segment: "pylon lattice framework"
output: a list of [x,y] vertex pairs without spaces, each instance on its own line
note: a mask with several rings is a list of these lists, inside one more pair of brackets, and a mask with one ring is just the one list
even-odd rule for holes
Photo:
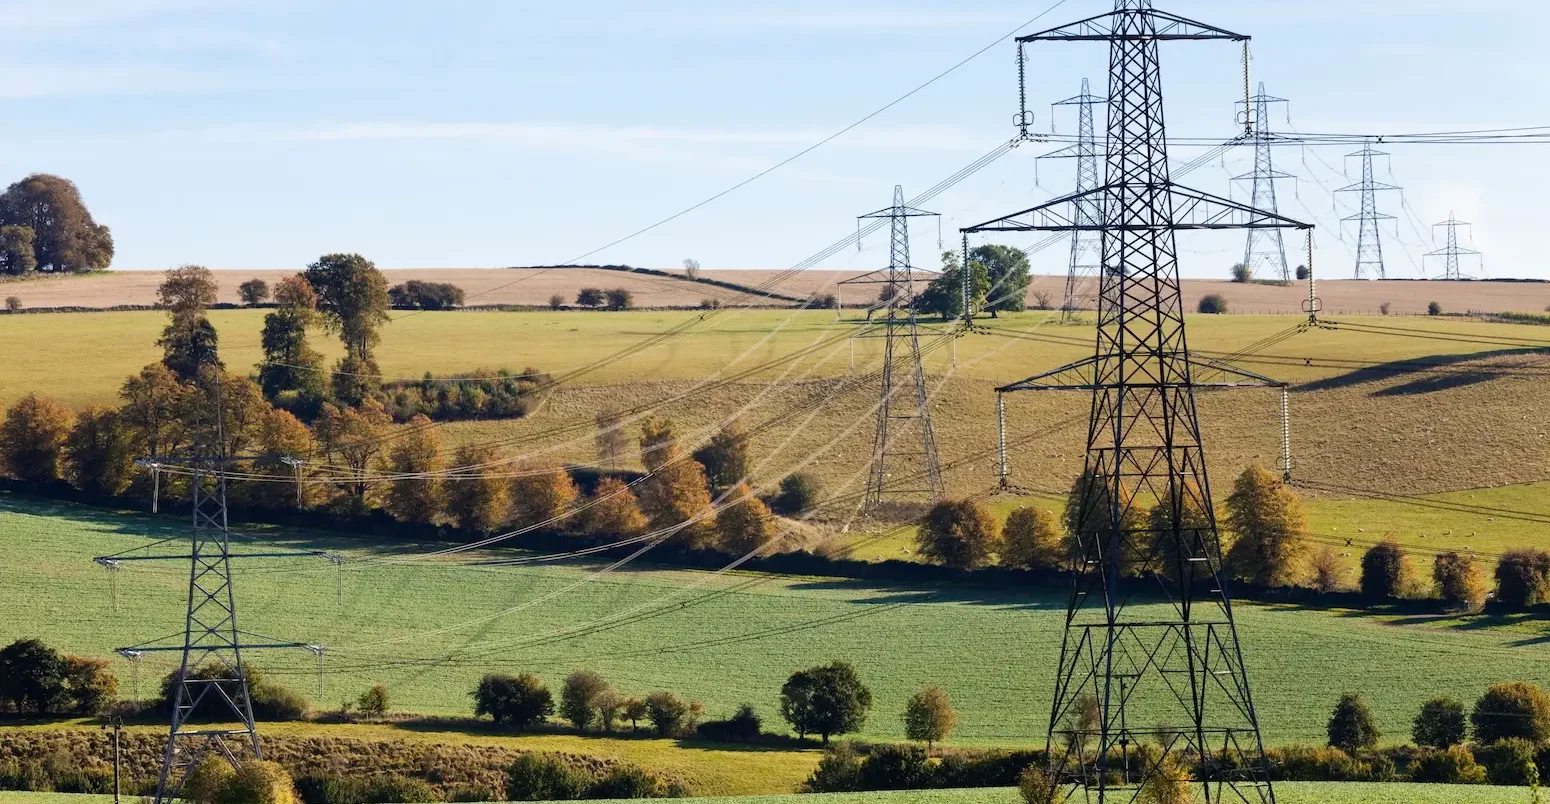
[[1359,158],[1361,162],[1361,180],[1335,192],[1358,193],[1360,210],[1357,214],[1343,218],[1343,222],[1358,222],[1358,242],[1354,278],[1363,279],[1372,276],[1380,280],[1386,278],[1380,223],[1385,220],[1395,220],[1394,216],[1379,213],[1377,206],[1377,192],[1402,189],[1395,185],[1377,182],[1374,176],[1374,161],[1376,157],[1390,155],[1373,148],[1369,141],[1361,151],[1350,154],[1346,158]]
[[[1106,99],[1092,95],[1089,80],[1084,77],[1079,95],[1057,102],[1053,106],[1076,106],[1078,118],[1078,132],[1075,144],[1039,158],[1063,158],[1076,160],[1076,195],[1082,198],[1075,203],[1074,213],[1077,221],[1095,227],[1101,213],[1096,198],[1084,195],[1100,186],[1094,107],[1106,103]],[[1096,309],[1101,251],[1100,238],[1094,229],[1073,231],[1068,270],[1061,310],[1063,321],[1069,321],[1077,311]]]
[[[1251,189],[1250,206],[1273,213],[1279,213],[1276,184],[1277,179],[1293,178],[1290,174],[1275,170],[1269,123],[1269,110],[1272,104],[1287,103],[1286,99],[1270,96],[1266,93],[1264,84],[1260,82],[1256,95],[1248,99],[1247,122],[1254,145],[1254,167],[1250,173],[1235,177],[1235,181],[1249,181]],[[1248,230],[1243,262],[1257,276],[1268,275],[1277,277],[1283,281],[1291,281],[1292,277],[1287,258],[1282,229],[1276,228]]]
[[1470,223],[1457,220],[1455,214],[1450,211],[1448,220],[1434,225],[1434,229],[1440,227],[1445,229],[1445,245],[1442,249],[1425,254],[1425,258],[1441,258],[1444,263],[1443,280],[1462,280],[1471,278],[1462,272],[1462,257],[1483,257],[1481,252],[1472,248],[1461,247],[1459,243],[1458,230],[1462,227],[1473,228]]
[[[890,259],[888,268],[843,281],[844,285],[882,285],[877,304],[884,310],[881,334],[856,336],[883,338],[884,350],[873,448],[864,505],[870,511],[889,497],[908,498],[925,495],[937,503],[945,493],[932,426],[914,303],[916,280],[930,274],[911,266],[908,219],[916,217],[935,217],[935,213],[906,206],[902,186],[895,186],[893,206],[859,217],[863,219],[887,218],[890,222]],[[903,487],[891,481],[894,476],[919,478]]]
[[[1116,0],[1115,11],[1018,40],[1106,41],[1110,49],[1109,113],[1103,186],[964,230],[969,231],[1099,231],[1103,263],[1095,356],[998,390],[1084,390],[1092,392],[1091,418],[1076,537],[1079,549],[1048,732],[1052,794],[1065,787],[1097,802],[1136,801],[1151,780],[1181,768],[1203,787],[1207,801],[1274,802],[1260,732],[1221,564],[1221,554],[1195,403],[1196,375],[1212,372],[1247,375],[1224,366],[1192,361],[1187,347],[1175,236],[1180,229],[1310,228],[1276,214],[1174,184],[1169,177],[1158,46],[1169,39],[1247,41],[1247,37],[1154,10],[1150,0]],[[1091,226],[1061,211],[1089,197],[1098,199],[1102,220]],[[1098,704],[1096,723],[1080,716],[1090,695]],[[1140,742],[1155,742],[1157,751],[1138,751]]]

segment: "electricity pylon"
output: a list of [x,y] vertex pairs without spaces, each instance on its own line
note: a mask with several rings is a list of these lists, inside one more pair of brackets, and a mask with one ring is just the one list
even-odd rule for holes
[[[925,494],[935,503],[943,497],[944,489],[930,414],[915,311],[915,283],[931,274],[911,266],[908,219],[938,214],[906,206],[902,186],[895,186],[893,206],[859,217],[863,219],[889,219],[891,232],[889,267],[841,282],[841,284],[882,285],[876,305],[884,311],[881,334],[860,337],[881,337],[884,343],[880,398],[876,413],[874,444],[864,505],[869,510],[876,508],[886,497],[916,497]],[[925,486],[898,487],[889,483],[899,466],[913,465],[913,470],[899,475],[918,477]]]
[[[1250,182],[1251,189],[1250,207],[1273,213],[1278,213],[1276,179],[1294,178],[1289,174],[1275,169],[1269,122],[1269,109],[1272,104],[1287,103],[1286,99],[1267,95],[1264,84],[1260,82],[1256,95],[1248,99],[1246,125],[1254,145],[1255,157],[1253,172],[1235,177],[1235,180]],[[1292,277],[1287,258],[1282,229],[1252,229],[1248,231],[1243,263],[1256,275],[1276,276],[1285,282],[1291,281]]]
[[[1247,41],[1248,37],[1153,9],[1151,0],[1116,0],[1113,12],[1019,39],[1019,43],[1050,40],[1107,42],[1110,60],[1105,183],[1085,195],[1069,196],[964,231],[1099,231],[1103,256],[1095,356],[997,390],[1085,390],[1093,394],[1086,463],[1078,509],[1077,558],[1048,730],[1051,793],[1079,791],[1088,802],[1136,801],[1155,778],[1182,773],[1199,786],[1208,802],[1274,802],[1263,745],[1227,588],[1196,408],[1195,389],[1205,385],[1277,385],[1272,380],[1189,356],[1175,236],[1180,229],[1311,228],[1282,216],[1175,184],[1170,178],[1158,48],[1163,40]],[[1076,201],[1096,199],[1102,212],[1096,227],[1080,222]],[[1096,723],[1082,715],[1096,703]],[[1224,375],[1221,383],[1204,382],[1208,375]],[[1141,742],[1155,743],[1155,750],[1138,751]]]
[[[1106,103],[1106,99],[1092,95],[1089,80],[1084,77],[1079,95],[1055,103],[1054,106],[1073,106],[1077,108],[1078,130],[1076,142],[1065,148],[1039,158],[1067,158],[1076,160],[1076,194],[1083,199],[1077,203],[1075,213],[1078,220],[1088,224],[1095,224],[1101,215],[1096,200],[1083,195],[1099,186],[1099,171],[1094,116],[1094,106]],[[1069,322],[1077,311],[1096,308],[1099,263],[1101,256],[1100,240],[1095,230],[1073,231],[1068,270],[1061,310],[1063,322]]]
[[1461,247],[1459,243],[1458,228],[1463,227],[1472,228],[1472,224],[1457,220],[1455,215],[1450,211],[1449,220],[1434,225],[1434,229],[1442,226],[1446,231],[1444,248],[1426,254],[1423,258],[1441,258],[1444,262],[1444,280],[1460,280],[1472,278],[1462,274],[1461,257],[1481,257],[1483,262],[1483,256],[1481,252],[1472,248]]
[[1374,158],[1389,154],[1374,150],[1369,140],[1362,150],[1348,155],[1347,158],[1360,158],[1362,175],[1359,181],[1336,191],[1360,193],[1360,210],[1358,214],[1342,218],[1343,222],[1358,221],[1358,241],[1354,279],[1365,279],[1370,271],[1379,280],[1386,278],[1380,226],[1382,220],[1395,220],[1394,216],[1379,213],[1377,207],[1377,192],[1399,190],[1399,186],[1378,182],[1374,178]]

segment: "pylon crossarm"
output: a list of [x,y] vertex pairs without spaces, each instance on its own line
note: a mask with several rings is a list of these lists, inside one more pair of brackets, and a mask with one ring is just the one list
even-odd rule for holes
[[940,276],[940,272],[914,267],[908,267],[899,269],[881,269],[838,282],[839,285],[882,284],[897,284],[903,282],[929,282]]
[[[163,554],[139,556],[107,556],[93,558],[94,562],[105,566],[121,562],[136,561],[150,561],[173,560],[187,561],[191,559],[191,554]],[[301,557],[326,557],[318,551],[302,551],[298,552],[231,553],[225,554],[224,558],[278,558]]]
[[[254,643],[242,642],[240,646],[241,650],[266,649],[285,649],[300,648],[309,649],[313,646],[307,643]],[[115,649],[118,653],[131,652],[137,654],[155,652],[184,652],[185,646],[167,646],[123,648]],[[189,679],[189,683],[196,683],[198,679]]]
[[[1304,230],[1311,229],[1312,225],[1201,191],[1171,183],[1160,185],[1131,185],[1113,184],[1061,197],[1041,205],[1007,216],[963,229],[963,233],[1030,231],[1094,231],[1098,232],[1284,228]],[[1129,220],[1118,222],[1102,220],[1082,220],[1061,210],[1069,204],[1073,209],[1082,201],[1098,203],[1101,209],[1122,208],[1130,200],[1142,195],[1171,196],[1172,220]],[[1154,197],[1149,203],[1161,205],[1169,202]]]
[[[998,393],[1026,391],[1088,391],[1114,387],[1114,383],[1097,380],[1098,364],[1112,362],[1111,358],[1092,357],[1083,359],[1015,383],[997,388]],[[1254,388],[1258,387],[1285,388],[1287,383],[1223,363],[1189,357],[1189,364],[1191,380],[1187,386],[1195,388]],[[1183,383],[1169,382],[1150,383],[1127,381],[1123,385],[1128,388],[1167,387],[1180,387]],[[1202,379],[1218,377],[1222,379]]]
[[[1042,32],[1019,37],[1015,40],[1020,43],[1039,41],[1139,41],[1216,40],[1248,41],[1251,37],[1154,9],[1109,12]],[[1133,20],[1140,16],[1151,17],[1151,25],[1137,25]]]

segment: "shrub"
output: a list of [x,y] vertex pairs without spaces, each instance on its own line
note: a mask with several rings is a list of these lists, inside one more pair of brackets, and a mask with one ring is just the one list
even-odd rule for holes
[[376,776],[366,786],[366,804],[425,804],[436,800],[434,789],[424,780],[395,774]]
[[1200,299],[1197,306],[1197,312],[1204,314],[1224,314],[1228,312],[1228,302],[1221,294],[1208,294]]
[[559,294],[555,294],[550,297],[548,301],[550,309],[556,311],[561,310],[565,305],[565,297]]
[[633,293],[626,288],[616,288],[605,291],[607,309],[613,311],[621,311],[630,309],[634,307]]
[[1537,777],[1536,756],[1536,744],[1521,738],[1508,738],[1476,750],[1477,761],[1484,767],[1489,784],[1507,786],[1527,786],[1532,778]]
[[831,735],[857,732],[864,724],[872,702],[871,693],[861,682],[850,663],[838,661],[794,673],[782,687],[780,709],[782,717],[803,737],[809,734],[819,734],[826,745]]
[[956,714],[946,693],[939,686],[931,685],[914,694],[907,702],[903,717],[906,735],[911,740],[927,742],[928,747],[933,747],[935,743],[947,739],[956,726]]
[[392,287],[387,291],[390,303],[395,309],[446,310],[461,306],[465,303],[465,293],[461,288],[449,283],[428,282],[421,280],[411,280]]
[[205,755],[187,774],[180,794],[184,800],[198,804],[214,804],[237,772],[227,760],[218,753],[213,752]]
[[380,684],[376,684],[361,694],[357,701],[357,709],[364,714],[380,716],[384,714],[389,710],[390,700],[387,686]]
[[648,695],[644,702],[647,716],[651,722],[657,735],[663,737],[676,735],[681,731],[690,707],[681,699],[669,691],[657,691]]
[[1487,594],[1487,587],[1483,570],[1472,555],[1451,551],[1435,556],[1433,574],[1438,596],[1451,608],[1463,611],[1478,611],[1485,605]]
[[0,425],[0,463],[11,476],[23,481],[45,483],[61,480],[61,461],[74,418],[70,411],[53,400],[33,393],[21,398],[7,410],[3,425]]
[[703,298],[699,304],[699,309],[708,310],[713,310],[721,308],[721,301],[718,299],[706,297],[708,298]]
[[1253,278],[1253,271],[1251,266],[1243,263],[1239,263],[1232,266],[1230,273],[1233,282],[1238,283],[1249,283]]
[[808,309],[839,309],[839,300],[836,294],[830,293],[824,293],[822,294],[814,294],[804,303],[804,307]]
[[998,562],[1006,567],[1058,569],[1064,562],[1064,553],[1058,521],[1052,511],[1036,508],[1018,508],[1009,514],[1002,529],[1002,541]]
[[382,385],[394,421],[405,422],[420,414],[439,421],[523,418],[531,408],[531,398],[553,380],[549,375],[533,367],[525,367],[520,373],[507,368],[475,370],[452,379],[436,377],[428,372],[420,381],[396,380]]
[[750,704],[742,704],[731,718],[721,721],[709,721],[698,726],[696,732],[703,739],[721,742],[734,742],[751,743],[757,741],[762,733],[762,720]]
[[1352,693],[1345,693],[1340,698],[1327,725],[1328,744],[1349,754],[1353,754],[1360,749],[1369,749],[1375,746],[1378,738],[1381,734],[1377,728],[1370,711],[1360,695]]
[[861,761],[857,781],[859,788],[866,791],[895,790],[909,790],[929,786],[931,773],[926,751],[918,746],[906,745],[884,745],[875,748]]
[[1299,281],[1303,281],[1308,279],[1310,273],[1308,267],[1304,265],[1298,265],[1295,270],[1295,278]]
[[8,296],[5,300],[6,311],[14,313],[23,309],[23,302],[18,296]]
[[254,306],[267,300],[271,294],[267,282],[258,278],[254,278],[241,283],[238,287],[238,295],[244,305]]
[[1439,302],[1435,301],[1430,301],[1427,310],[1429,316],[1438,316],[1442,314],[1442,308]]
[[999,526],[986,506],[975,500],[943,501],[935,505],[917,531],[917,542],[920,553],[927,558],[956,569],[974,569],[988,564],[1000,541]]
[[1411,777],[1414,782],[1436,784],[1486,784],[1485,769],[1477,763],[1469,750],[1463,746],[1457,745],[1445,750],[1423,750],[1411,763]]
[[269,682],[260,680],[257,684],[250,684],[250,696],[254,715],[257,720],[273,722],[280,722],[300,720],[304,717],[309,707],[309,703],[305,697],[292,689]]
[[1149,804],[1193,804],[1194,798],[1189,770],[1177,756],[1169,755],[1157,762],[1145,779],[1135,800]]
[[570,721],[578,730],[587,730],[597,717],[596,700],[609,687],[598,673],[587,670],[578,670],[571,673],[566,679],[562,688],[559,712],[562,717]]
[[861,759],[849,744],[841,744],[825,752],[814,772],[802,785],[801,792],[808,793],[856,792],[861,790],[860,783]]
[[[296,804],[297,796],[293,782],[288,772],[275,762],[252,760],[242,764],[217,792],[215,804]],[[411,801],[411,799],[394,799],[394,801]]]
[[786,516],[793,516],[808,512],[818,501],[820,493],[816,480],[810,475],[803,473],[795,473],[785,477],[780,481],[778,494],[773,499],[771,505],[774,511]]
[[1466,720],[1463,703],[1454,699],[1439,695],[1424,703],[1413,723],[1412,736],[1416,745],[1429,748],[1446,749],[1463,742],[1466,736]]
[[1487,744],[1510,738],[1523,738],[1538,743],[1550,738],[1550,695],[1533,683],[1520,681],[1492,685],[1475,705],[1471,718],[1476,743]]
[[1324,547],[1313,558],[1311,564],[1313,575],[1313,587],[1320,592],[1327,593],[1335,591],[1341,586],[1340,579],[1342,568],[1338,555],[1332,548]]
[[595,799],[625,799],[660,798],[666,795],[665,785],[655,777],[637,766],[627,765],[612,767],[587,789],[587,797]]
[[472,695],[476,701],[475,712],[476,717],[488,715],[498,724],[510,723],[519,730],[541,722],[555,711],[551,693],[536,676],[530,673],[524,673],[519,676],[503,674],[487,674]]
[[1362,557],[1360,587],[1363,595],[1375,600],[1393,599],[1401,595],[1408,573],[1408,558],[1397,542],[1390,538],[1367,550]]
[[506,799],[512,801],[534,801],[567,800],[581,798],[586,792],[592,780],[585,774],[556,757],[538,754],[525,754],[516,758],[508,769],[506,776]]
[[1017,786],[1020,795],[1025,804],[1064,804],[1067,796],[1057,780],[1043,769],[1029,765],[1019,776]]
[[1390,314],[1391,310],[1391,303],[1386,301],[1379,304],[1379,309],[1381,314],[1386,316]]
[[1550,598],[1550,552],[1530,549],[1517,549],[1505,552],[1499,560],[1495,570],[1495,579],[1497,583],[1496,600],[1503,605],[1515,609],[1523,609],[1543,603]]

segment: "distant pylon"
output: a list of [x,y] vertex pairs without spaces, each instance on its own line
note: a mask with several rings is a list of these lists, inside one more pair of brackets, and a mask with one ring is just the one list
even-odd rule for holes
[[[1287,103],[1286,99],[1267,95],[1264,83],[1259,83],[1257,95],[1248,99],[1247,122],[1255,148],[1254,171],[1234,178],[1251,184],[1250,206],[1271,213],[1279,213],[1275,180],[1294,177],[1287,173],[1277,171],[1274,166],[1269,121],[1270,104]],[[1282,229],[1274,228],[1248,230],[1243,263],[1257,276],[1274,276],[1283,281],[1290,281],[1292,276],[1287,259]]]
[[[914,305],[916,280],[926,273],[911,266],[908,219],[938,214],[906,206],[902,186],[895,186],[893,206],[865,215],[861,219],[889,218],[891,228],[889,267],[850,279],[840,284],[875,284],[883,286],[875,306],[884,310],[883,333],[873,336],[884,339],[884,354],[871,464],[864,504],[867,510],[875,509],[886,497],[906,498],[927,495],[933,503],[942,499],[944,488],[931,420]],[[905,486],[890,484],[890,478],[896,475],[920,478]],[[907,446],[913,440],[919,447]]]
[[1450,211],[1449,220],[1434,225],[1434,229],[1442,226],[1446,231],[1444,248],[1424,255],[1425,258],[1441,258],[1444,262],[1444,280],[1460,280],[1472,278],[1463,274],[1461,264],[1461,257],[1482,257],[1482,253],[1474,249],[1459,246],[1458,229],[1464,227],[1472,228],[1472,224],[1457,220],[1455,215]]
[[1360,193],[1360,210],[1358,214],[1342,218],[1343,222],[1357,221],[1359,225],[1357,252],[1354,279],[1363,279],[1373,275],[1378,279],[1386,279],[1386,274],[1379,223],[1384,220],[1395,220],[1394,216],[1379,213],[1377,209],[1377,192],[1382,191],[1400,190],[1398,186],[1374,181],[1374,157],[1389,156],[1386,152],[1376,151],[1369,140],[1362,150],[1348,155],[1347,158],[1361,158],[1362,176],[1360,181],[1336,191]]
[[[1040,158],[1071,158],[1076,160],[1076,192],[1078,200],[1074,204],[1073,213],[1081,224],[1095,226],[1101,215],[1097,200],[1083,195],[1099,187],[1100,176],[1094,118],[1094,106],[1106,103],[1107,99],[1091,95],[1089,79],[1083,78],[1080,95],[1057,102],[1053,106],[1075,106],[1078,111],[1078,134],[1075,144]],[[1085,229],[1073,231],[1068,271],[1061,311],[1063,321],[1069,321],[1076,311],[1097,308],[1098,278],[1101,261],[1101,238],[1096,231]]]

